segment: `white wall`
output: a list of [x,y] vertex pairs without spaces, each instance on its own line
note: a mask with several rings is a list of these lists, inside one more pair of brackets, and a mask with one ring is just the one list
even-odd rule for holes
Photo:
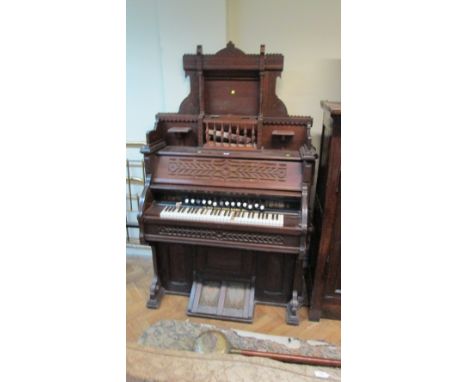
[[284,102],[290,115],[311,115],[314,120],[312,131],[314,144],[318,145],[318,137],[321,131],[322,115],[320,100],[341,100],[341,83],[340,0],[227,0],[228,20],[228,38],[247,53],[258,53],[260,44],[266,44],[266,53],[282,53],[285,57],[283,74],[277,85],[277,94]]
[[145,141],[145,131],[153,128],[154,114],[164,106],[164,97],[162,83],[162,72],[159,30],[157,2],[153,0],[127,0],[126,25],[127,38],[126,53],[126,97],[127,101],[126,110],[127,141]]
[[180,104],[189,92],[189,84],[182,68],[182,56],[186,53],[195,53],[196,45],[203,44],[204,53],[214,53],[225,46],[226,42],[231,40],[246,53],[258,53],[260,44],[266,43],[266,53],[282,53],[285,57],[284,71],[276,90],[291,115],[311,115],[314,119],[313,129],[314,143],[318,145],[318,136],[321,130],[322,114],[320,103],[321,99],[337,100],[341,99],[340,74],[340,0],[127,0],[127,141],[145,141],[145,132],[153,128],[154,116],[157,112],[177,112]]
[[[180,104],[189,92],[189,84],[182,67],[182,56],[186,53],[195,53],[197,45],[202,44],[205,52],[213,53],[225,46],[227,33],[226,18],[226,0],[127,0],[127,141],[145,141],[145,133],[153,128],[155,114],[159,112],[177,112]],[[137,150],[130,150],[127,155],[131,158],[138,154]]]
[[205,53],[214,53],[225,46],[227,37],[226,14],[226,2],[222,0],[159,0],[159,21],[162,63],[163,71],[163,89],[165,96],[165,102],[161,111],[177,112],[182,101],[189,94],[189,82],[185,75],[182,65],[182,56],[187,53],[196,53],[196,45],[202,45]]

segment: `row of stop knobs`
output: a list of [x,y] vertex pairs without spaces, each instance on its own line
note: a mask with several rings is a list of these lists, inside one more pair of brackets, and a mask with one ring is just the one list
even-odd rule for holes
[[238,208],[242,208],[246,209],[251,210],[255,209],[263,211],[266,207],[264,205],[257,202],[234,201],[232,200],[220,200],[202,199],[188,198],[188,197],[183,200],[186,205],[196,205],[212,207],[219,207]]

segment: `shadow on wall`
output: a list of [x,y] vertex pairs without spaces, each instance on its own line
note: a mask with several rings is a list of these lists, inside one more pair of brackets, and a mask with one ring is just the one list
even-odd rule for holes
[[285,66],[283,74],[277,83],[277,95],[287,106],[289,115],[309,115],[313,117],[312,136],[312,143],[319,149],[322,126],[323,114],[320,104],[321,100],[340,101],[341,97],[341,59],[325,59],[313,60],[298,64],[293,67],[288,69],[287,62],[287,57],[285,57]]

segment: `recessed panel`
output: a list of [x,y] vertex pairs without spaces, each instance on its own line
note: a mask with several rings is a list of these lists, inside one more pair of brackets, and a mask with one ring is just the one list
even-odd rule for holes
[[253,79],[243,80],[217,80],[205,80],[205,113],[210,114],[222,115],[225,114],[248,115],[258,115],[259,93],[259,82]]

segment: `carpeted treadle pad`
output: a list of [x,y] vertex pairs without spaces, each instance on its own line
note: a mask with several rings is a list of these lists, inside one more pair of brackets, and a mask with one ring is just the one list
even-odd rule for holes
[[248,282],[236,281],[214,281],[204,280],[200,277],[194,280],[191,291],[187,312],[188,315],[207,317],[216,317],[220,319],[225,319],[244,322],[252,322],[253,318],[255,287],[253,281]]

